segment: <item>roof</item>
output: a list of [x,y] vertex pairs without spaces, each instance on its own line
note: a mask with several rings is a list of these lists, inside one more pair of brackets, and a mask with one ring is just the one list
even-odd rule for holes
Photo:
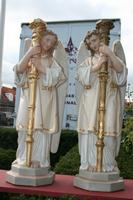
[[[83,20],[73,20],[59,21],[46,21],[47,24],[58,24],[71,23],[76,23],[89,22],[95,22],[99,20],[102,20],[100,19],[92,19],[88,20],[90,19],[87,19]],[[25,25],[26,26],[27,26],[31,23],[25,22],[23,23],[21,23],[21,27]],[[108,18],[114,22],[116,21],[120,21],[120,18],[112,19]]]

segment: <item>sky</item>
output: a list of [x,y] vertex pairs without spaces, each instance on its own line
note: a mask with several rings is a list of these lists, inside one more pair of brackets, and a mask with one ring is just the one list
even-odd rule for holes
[[14,77],[12,69],[14,65],[18,62],[19,56],[20,39],[19,39],[21,31],[21,23],[27,22],[31,22],[34,18],[40,18],[46,21],[53,21],[76,20],[86,20],[108,18],[121,18],[121,40],[125,53],[128,70],[128,82],[132,84],[133,80],[133,30],[132,22],[133,16],[133,11],[131,3],[131,0],[81,0],[36,0],[38,1],[32,0],[6,0],[6,13],[5,20],[4,41],[3,64],[2,75],[2,79],[3,83],[13,85]]

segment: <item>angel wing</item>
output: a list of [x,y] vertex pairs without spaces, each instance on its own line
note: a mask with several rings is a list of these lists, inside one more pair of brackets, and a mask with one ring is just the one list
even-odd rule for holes
[[54,58],[57,62],[63,69],[66,76],[68,75],[68,68],[67,55],[64,47],[62,43],[60,42],[62,41],[58,41],[58,44],[55,50],[54,51],[53,56]]
[[53,56],[57,63],[61,66],[65,76],[65,82],[57,87],[57,95],[58,109],[59,125],[59,129],[58,133],[53,134],[51,140],[51,151],[52,153],[56,153],[58,149],[60,138],[61,131],[62,127],[63,116],[64,112],[64,107],[66,95],[67,89],[67,82],[66,82],[68,75],[68,68],[67,55],[65,51],[65,49],[62,44],[60,40],[54,52]]
[[[20,88],[24,83],[24,81],[22,77],[22,74],[18,74],[16,71],[16,70],[18,66],[18,64],[16,64],[13,68],[13,70],[15,74],[14,81],[17,86],[17,95],[16,102],[17,102],[16,104],[17,106],[15,106],[16,111],[18,110],[18,104],[20,97],[20,93],[21,89]],[[23,46],[21,47],[20,58],[21,59],[25,54],[28,50],[30,48],[31,44],[32,43],[30,38],[26,38],[23,43]]]
[[[20,98],[21,92],[21,88],[18,86],[21,85],[23,84],[23,79],[21,82],[19,78],[19,76],[20,76],[22,75],[18,75],[16,72],[17,63],[13,68],[13,70],[15,74],[14,81],[17,86],[16,91],[16,96],[15,109],[15,113],[17,113],[19,105]],[[31,39],[30,38],[26,38],[23,43],[22,50],[21,49],[20,60],[22,58],[27,51],[31,45]],[[19,80],[20,82],[19,84]]]
[[30,38],[26,38],[24,41],[23,49],[21,55],[21,57],[27,52],[30,47],[32,43],[32,40]]
[[112,47],[112,50],[116,56],[120,58],[124,63],[126,66],[126,61],[124,51],[121,43],[120,40],[115,40]]
[[125,96],[126,88],[127,78],[127,74],[126,61],[124,52],[121,42],[119,40],[115,40],[117,41],[114,41],[112,48],[112,50],[117,57],[122,61],[120,62],[123,62],[124,67],[123,71],[124,71],[122,78],[119,80],[118,81],[119,86],[120,84],[121,99],[121,104],[122,112],[123,114],[124,104]]
[[[121,79],[117,81],[119,82],[118,83],[120,90],[120,96],[121,116],[120,114],[121,118],[121,127],[122,129],[123,116],[124,106],[125,98],[126,88],[127,78],[127,74],[126,61],[124,52],[121,42],[119,40],[115,40],[117,41],[114,41],[112,48],[112,50],[114,53],[120,60],[123,64],[124,68],[123,71],[123,75]],[[121,137],[118,137],[117,142],[116,156],[117,155],[118,155],[119,150],[120,146]]]
[[[80,44],[78,51],[77,58],[77,70],[81,63],[86,60],[90,55],[90,50],[89,52],[85,45],[84,41],[83,40]],[[83,87],[82,86],[79,82],[79,80],[78,82],[76,77],[76,97],[78,105],[79,105],[80,98],[83,91]]]
[[[78,68],[83,62],[84,61],[91,55],[87,48],[86,47],[84,42],[83,40],[80,44],[78,51],[77,58],[77,70]],[[78,107],[77,105],[77,110],[79,110],[79,106],[80,98],[83,92],[83,88],[82,86],[76,78],[76,97],[77,103]],[[81,138],[80,140],[81,135],[82,134],[78,133],[78,142],[79,140],[78,144],[79,148],[79,152],[80,154],[80,150],[81,148],[80,149]]]

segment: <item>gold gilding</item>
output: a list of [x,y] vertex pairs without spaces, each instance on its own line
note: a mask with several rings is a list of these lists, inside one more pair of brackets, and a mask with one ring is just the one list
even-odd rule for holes
[[[36,94],[36,87],[38,76],[38,72],[34,65],[31,65],[29,68],[28,85],[29,83],[29,98],[28,115],[28,126],[27,130],[26,147],[26,166],[29,167],[31,166],[32,152],[33,135],[34,123],[34,118],[35,104],[36,98],[35,100]],[[42,37],[44,33],[44,31],[46,31],[47,26],[45,22],[43,20],[39,19],[36,19],[32,22],[31,22],[29,26],[32,30],[32,45],[35,46],[39,44]]]
[[[99,100],[98,117],[98,125],[97,140],[96,144],[97,150],[97,156],[96,171],[98,172],[102,172],[103,154],[104,142],[104,128],[105,110],[106,92],[106,88],[108,76],[108,65],[106,62],[102,67],[100,71],[99,72],[99,87],[100,93]],[[110,20],[99,20],[96,25],[96,29],[98,30],[100,37],[101,42],[102,42],[107,45],[109,44],[109,35],[110,31],[114,26],[112,21]]]

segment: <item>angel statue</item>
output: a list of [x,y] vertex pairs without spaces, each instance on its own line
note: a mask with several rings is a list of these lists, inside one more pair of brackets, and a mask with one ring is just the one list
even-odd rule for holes
[[114,41],[112,49],[108,46],[100,41],[100,38],[98,30],[93,30],[88,32],[84,40],[81,42],[78,53],[78,65],[76,78],[78,82],[77,90],[77,94],[79,98],[79,108],[77,128],[79,139],[80,165],[80,171],[86,171],[92,173],[97,171],[97,149],[96,145],[97,141],[99,113],[98,111],[99,105],[100,92],[99,73],[104,63],[107,63],[108,71],[108,75],[106,89],[105,113],[104,124],[104,146],[103,151],[102,172],[117,172],[119,171],[115,157],[118,155],[120,145],[121,133],[123,114],[124,98],[126,85],[127,75],[127,71],[125,58],[122,46],[119,40]]
[[[66,55],[65,50],[62,44],[59,40],[57,35],[52,31],[45,28],[43,31],[41,30],[39,41],[37,45],[33,45],[32,39],[26,39],[25,44],[24,51],[25,53],[21,60],[16,64],[14,68],[16,85],[21,88],[21,93],[19,107],[17,115],[16,126],[17,131],[18,129],[18,146],[16,154],[16,160],[12,163],[16,166],[22,167],[27,165],[26,160],[27,152],[27,127],[30,126],[28,113],[30,108],[29,103],[30,100],[29,95],[29,88],[30,82],[29,75],[32,65],[37,72],[36,89],[36,94],[32,96],[35,100],[35,104],[33,121],[33,131],[32,150],[31,159],[28,167],[33,168],[50,168],[50,151],[56,153],[58,148],[62,123],[64,105],[66,93],[67,66],[67,59]],[[34,37],[38,30],[35,23],[33,33],[34,31]],[[38,24],[38,21],[34,22]],[[34,76],[33,74],[30,75]]]

